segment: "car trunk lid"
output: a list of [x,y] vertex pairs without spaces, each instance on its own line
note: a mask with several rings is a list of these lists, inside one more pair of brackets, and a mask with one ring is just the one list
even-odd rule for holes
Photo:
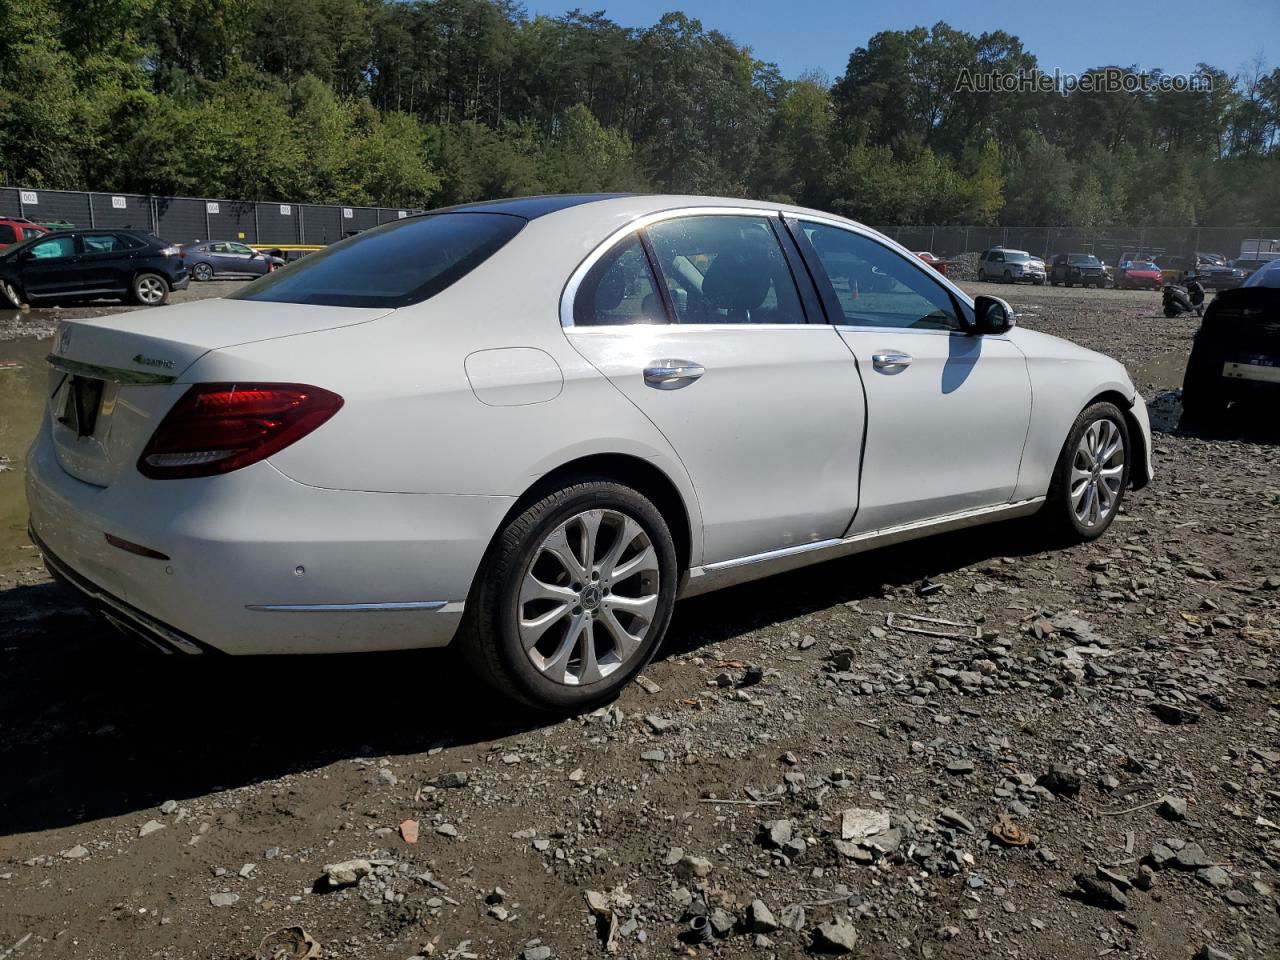
[[372,321],[393,311],[382,308],[353,308],[213,299],[160,309],[145,310],[111,317],[60,322],[49,361],[48,410],[57,458],[68,475],[103,488],[136,467],[137,459],[162,418],[189,386],[182,377],[195,361],[210,351],[257,341],[300,335]]

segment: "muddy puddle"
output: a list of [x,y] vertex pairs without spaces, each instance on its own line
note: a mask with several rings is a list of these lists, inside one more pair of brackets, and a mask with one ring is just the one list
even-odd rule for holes
[[51,348],[51,339],[0,340],[0,570],[11,570],[36,563],[36,558],[26,535],[27,514],[23,485],[23,464],[27,450],[37,431],[42,410],[47,376],[46,358]]

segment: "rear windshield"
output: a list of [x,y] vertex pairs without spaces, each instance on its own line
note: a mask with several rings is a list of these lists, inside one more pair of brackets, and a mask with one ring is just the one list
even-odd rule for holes
[[503,214],[461,212],[406,218],[374,228],[309,255],[282,270],[271,272],[231,295],[230,299],[357,307],[399,307],[427,300],[460,279],[507,243],[525,225],[525,219]]

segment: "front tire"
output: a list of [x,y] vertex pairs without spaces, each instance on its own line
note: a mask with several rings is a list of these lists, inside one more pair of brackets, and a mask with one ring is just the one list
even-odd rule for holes
[[987,282],[987,277],[985,271],[980,268],[978,272],[977,278],[979,282]]
[[1113,403],[1103,401],[1091,405],[1080,413],[1069,432],[1057,462],[1043,511],[1044,519],[1053,533],[1073,542],[1087,542],[1097,539],[1108,529],[1121,505],[1128,485],[1131,466],[1129,429],[1123,414]]
[[674,545],[666,520],[648,499],[629,487],[604,479],[584,478],[545,495],[509,523],[489,550],[469,597],[462,641],[464,652],[477,672],[500,692],[536,708],[558,711],[582,710],[613,698],[651,659],[670,622],[679,573]]
[[131,297],[135,303],[145,306],[159,306],[166,302],[169,292],[169,286],[166,280],[158,274],[152,273],[141,273],[135,277],[131,285]]
[[14,286],[7,281],[0,281],[0,292],[3,296],[4,300],[16,309],[20,309],[23,305],[23,300],[22,296]]

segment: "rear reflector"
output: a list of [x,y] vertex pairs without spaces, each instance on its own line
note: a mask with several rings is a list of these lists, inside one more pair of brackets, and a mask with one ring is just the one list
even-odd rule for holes
[[164,418],[138,461],[139,472],[153,479],[202,477],[226,473],[264,459],[302,438],[333,416],[343,405],[342,397],[317,387],[301,384],[215,383],[194,385]]
[[109,533],[104,533],[105,539],[111,545],[120,549],[146,558],[162,560],[170,560],[169,556],[158,551],[152,549],[115,536]]

